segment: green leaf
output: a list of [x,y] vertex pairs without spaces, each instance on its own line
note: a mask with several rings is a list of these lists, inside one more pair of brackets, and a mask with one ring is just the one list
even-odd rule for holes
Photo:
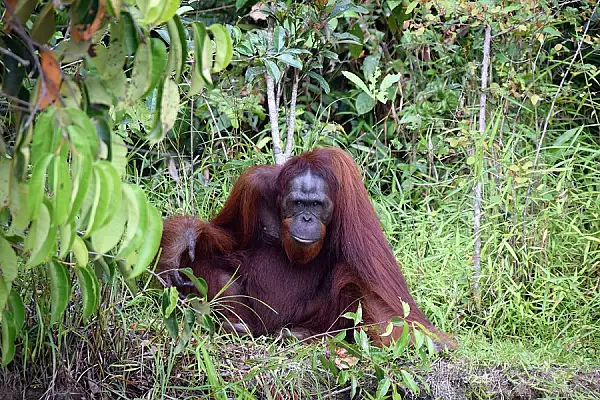
[[176,308],[178,300],[178,290],[174,287],[168,287],[163,290],[162,301],[162,309],[163,315],[165,319],[170,317],[173,312]]
[[61,318],[68,305],[68,302],[70,298],[70,277],[66,266],[55,261],[52,261],[47,264],[50,282],[51,300],[51,324],[58,322]]
[[162,24],[172,19],[176,14],[182,0],[162,0],[166,3],[160,16],[158,19],[157,24]]
[[280,26],[276,26],[274,29],[273,34],[273,45],[275,52],[279,53],[283,50],[285,42],[286,32],[285,28],[284,28]]
[[151,90],[155,88],[159,83],[162,76],[165,72],[167,65],[167,55],[166,46],[162,40],[157,38],[151,38],[152,62],[152,66],[151,83],[147,92],[143,95],[145,96],[149,94]]
[[187,42],[184,29],[179,18],[176,14],[173,18],[168,21],[167,26],[170,39],[170,44],[167,65],[167,78],[172,76],[176,83],[180,81],[182,72],[187,58]]
[[125,63],[127,52],[125,38],[125,21],[120,21],[118,22],[112,22],[110,26],[110,43],[106,53],[105,65],[102,66],[102,77],[104,80],[108,80],[116,76],[120,72],[121,72]]
[[357,97],[355,103],[356,110],[359,115],[365,114],[369,112],[374,108],[375,104],[374,99],[370,97],[367,93],[361,92]]
[[284,53],[277,56],[276,57],[276,58],[286,64],[299,69],[302,69],[302,63],[299,58],[294,56],[294,55],[288,53]]
[[200,297],[206,298],[208,291],[208,286],[205,280],[201,278],[196,277],[191,268],[182,268],[178,271],[183,274],[192,282],[199,293]]
[[71,130],[67,128],[70,142],[75,146],[77,153],[82,153],[87,154],[94,159],[98,156],[100,142],[95,125],[89,117],[81,110],[74,108],[68,108],[66,111],[75,129]]
[[27,267],[37,266],[46,260],[49,256],[53,255],[53,251],[56,244],[56,229],[51,226],[52,218],[47,204],[45,202],[40,204],[38,217],[32,224],[24,243],[25,250],[31,250],[31,254],[29,259],[26,264]]
[[173,127],[177,119],[180,103],[179,89],[177,84],[173,80],[166,78],[163,85],[160,107],[160,119],[162,126],[162,131],[166,133]]
[[13,287],[8,297],[8,308],[12,314],[13,322],[17,334],[21,331],[24,325],[25,319],[25,308],[22,300],[19,294],[18,294]]
[[70,250],[72,246],[76,232],[75,227],[73,223],[69,223],[62,226],[60,228],[59,238],[60,242],[60,251],[58,257],[60,259],[64,259]]
[[276,63],[270,60],[264,60],[264,64],[266,68],[268,74],[273,78],[274,82],[274,83],[278,83],[281,77],[281,73]]
[[132,279],[142,274],[147,267],[154,259],[159,249],[161,240],[163,227],[161,214],[155,206],[148,204],[147,207],[147,228],[144,235],[144,240],[138,251],[138,259],[132,270],[131,274],[127,278]]
[[161,16],[166,5],[166,1],[162,0],[137,0],[136,3],[141,12],[143,16],[143,22],[147,24],[155,24]]
[[84,230],[85,232],[84,237],[89,237],[96,229],[100,227],[107,215],[109,209],[111,194],[112,196],[112,188],[103,170],[94,165],[92,172],[91,192],[90,192],[88,197],[90,200],[86,207],[84,203],[84,217],[82,221],[82,226],[85,226]]
[[99,303],[100,291],[99,283],[96,276],[89,265],[77,268],[76,271],[79,285],[81,290],[83,311],[82,315],[85,322],[97,309]]
[[2,272],[2,276],[4,281],[9,284],[13,282],[16,278],[18,274],[18,266],[17,257],[9,242],[5,238],[0,236],[0,269]]
[[326,94],[330,94],[330,87],[327,82],[323,77],[323,76],[316,73],[317,72],[310,71],[308,74],[311,78],[315,79]]
[[73,242],[71,247],[76,261],[76,265],[79,267],[85,267],[89,262],[89,253],[86,245],[82,238],[77,235],[74,235]]
[[70,213],[67,222],[72,224],[80,211],[89,188],[90,181],[92,176],[92,158],[84,154],[72,155],[72,166],[73,170],[71,198],[70,203]]
[[408,389],[409,389],[414,393],[419,393],[419,388],[414,379],[414,378],[411,373],[403,369],[399,372],[401,372],[403,379],[404,383]]
[[69,174],[69,166],[66,157],[61,155],[56,155],[51,163],[54,170],[52,176],[54,182],[50,182],[53,192],[53,222],[55,226],[59,226],[63,224],[67,221],[69,215],[69,211],[71,191],[71,178]]
[[124,200],[120,202],[120,206],[117,212],[113,216],[109,223],[98,229],[91,237],[91,241],[93,250],[100,254],[106,254],[112,249],[117,246],[124,233],[128,215],[128,202]]
[[1,155],[0,156],[0,210],[1,210],[9,205],[11,195],[10,193],[11,187],[12,166],[12,161]]
[[128,213],[129,217],[127,223],[126,232],[116,257],[119,259],[127,256],[137,249],[138,249],[144,237],[145,233],[147,220],[146,205],[146,196],[139,187],[125,184],[123,187],[123,193],[127,202]]
[[[192,24],[194,47],[194,65],[192,68],[192,83],[189,92],[190,96],[198,93],[205,86],[212,83],[210,75],[210,70],[212,67],[212,60],[204,60],[204,48],[209,46],[205,43],[211,40],[208,38],[204,24],[200,22],[196,22]],[[211,65],[204,65],[209,63]]]
[[29,186],[28,201],[30,218],[33,220],[37,220],[40,210],[40,205],[42,204],[42,200],[45,193],[45,189],[46,173],[49,165],[54,156],[51,154],[46,154],[33,166],[33,170]]
[[380,379],[377,389],[376,394],[376,398],[379,399],[384,399],[387,394],[388,393],[391,386],[391,381],[389,378],[385,378],[381,380]]
[[123,2],[123,0],[110,0],[110,4],[114,13],[114,16],[118,19],[120,18],[121,10]]
[[[16,330],[11,313],[8,311],[4,311],[2,314],[2,321],[1,325],[2,329],[2,366],[6,366],[13,360],[15,352],[15,348]],[[5,285],[3,281],[0,285],[0,289],[1,290],[5,289],[1,285]],[[3,306],[0,310],[4,310]]]
[[233,56],[233,48],[231,38],[227,30],[223,25],[217,24],[213,24],[207,29],[213,33],[216,50],[214,64],[211,71],[215,73],[222,71],[228,66]]
[[110,199],[107,211],[103,221],[99,222],[98,228],[108,223],[112,218],[115,212],[119,210],[122,198],[122,183],[117,171],[112,163],[104,160],[100,160],[96,163],[95,167],[101,170],[108,186],[110,194]]
[[380,85],[380,91],[383,92],[387,91],[387,89],[400,80],[401,76],[400,74],[388,74],[382,81]]
[[134,60],[133,68],[126,92],[126,103],[130,105],[134,105],[136,101],[140,99],[150,88],[152,76],[152,51],[150,42],[140,42]]
[[374,96],[370,91],[367,86],[362,80],[361,78],[351,72],[347,71],[342,71],[342,74],[348,79],[352,82],[365,93],[369,95],[370,97],[374,99]]
[[35,42],[41,44],[45,44],[53,36],[56,31],[56,24],[54,14],[54,2],[51,1],[46,3],[32,27],[30,36]]
[[19,236],[23,237],[31,221],[29,209],[28,188],[26,184],[19,183],[13,174],[11,178],[11,189],[10,193],[11,197],[10,202],[10,210],[12,218],[7,234],[9,236]]

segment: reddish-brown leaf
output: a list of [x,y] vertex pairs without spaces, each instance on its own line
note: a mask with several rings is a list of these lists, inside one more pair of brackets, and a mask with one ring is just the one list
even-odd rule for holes
[[4,16],[5,26],[4,31],[7,35],[8,34],[10,33],[12,29],[11,24],[12,21],[11,12],[7,11],[11,9],[14,13],[18,2],[18,0],[6,0],[6,2],[8,10],[6,11]]
[[[71,32],[72,37],[76,40],[90,40],[94,34],[99,28],[101,24],[103,18],[105,14],[106,0],[99,0],[98,4],[98,8],[94,19],[91,24],[82,24],[74,26]],[[90,9],[91,14],[94,10]]]
[[38,98],[38,105],[40,109],[43,109],[54,102],[59,95],[59,90],[62,80],[62,74],[59,63],[56,61],[55,54],[52,50],[45,49],[40,50],[41,58],[41,63],[42,73],[40,73],[40,82]]

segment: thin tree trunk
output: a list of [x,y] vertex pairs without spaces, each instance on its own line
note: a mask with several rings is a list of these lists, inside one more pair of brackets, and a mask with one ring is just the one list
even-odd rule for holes
[[[473,211],[474,215],[473,229],[474,233],[473,268],[473,294],[478,307],[481,300],[480,288],[481,266],[481,221],[482,211],[481,207],[482,201],[482,189],[483,159],[481,159],[482,164],[476,176],[476,183],[474,189]],[[488,25],[485,30],[485,34],[481,72],[480,114],[479,115],[479,134],[480,138],[484,136],[486,125],[486,115],[487,87],[489,72],[490,57],[491,37],[491,26]]]
[[295,125],[296,107],[297,95],[299,80],[299,73],[300,71],[296,68],[294,68],[290,103],[287,121],[287,128],[286,147],[284,157],[285,155],[286,160],[290,158],[293,150]]
[[[267,97],[269,113],[269,117],[271,128],[271,134],[273,142],[273,151],[276,165],[281,165],[285,163],[286,159],[285,155],[282,150],[281,140],[279,131],[278,116],[279,118],[278,112],[275,88],[273,78],[265,71],[265,76],[267,93]],[[271,48],[273,44],[273,38],[274,22],[272,18],[268,18],[267,40],[268,48]],[[274,14],[275,11],[275,1],[271,1],[271,9]]]

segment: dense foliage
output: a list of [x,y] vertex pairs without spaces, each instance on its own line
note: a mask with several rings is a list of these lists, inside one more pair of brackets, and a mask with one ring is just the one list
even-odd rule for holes
[[[338,145],[350,151],[359,164],[383,226],[419,304],[438,326],[458,336],[463,357],[494,360],[505,346],[528,355],[518,361],[535,363],[539,353],[559,364],[597,365],[600,333],[600,202],[599,135],[600,13],[595,2],[410,0],[280,2],[76,1],[71,3],[4,0],[0,53],[2,74],[0,167],[0,308],[2,312],[2,363],[8,365],[16,353],[24,370],[38,360],[48,361],[73,340],[67,330],[104,332],[112,329],[125,339],[130,326],[143,325],[142,347],[156,341],[152,359],[163,386],[147,389],[166,394],[172,366],[193,355],[202,376],[186,384],[220,397],[232,392],[239,396],[281,390],[301,394],[350,386],[352,393],[374,376],[373,398],[417,389],[414,371],[397,360],[408,355],[405,342],[388,352],[376,351],[359,338],[353,346],[336,339],[297,358],[284,352],[290,371],[278,373],[278,349],[267,346],[262,370],[246,369],[244,378],[222,372],[232,368],[222,349],[231,339],[215,332],[218,319],[204,295],[180,300],[175,289],[154,289],[149,275],[160,237],[160,217],[184,211],[203,217],[213,216],[225,200],[235,179],[244,168],[323,145]],[[119,348],[88,344],[110,352],[115,362],[128,358],[131,338]],[[327,371],[334,379],[307,377],[290,366],[301,358],[316,375]],[[112,315],[98,306],[120,304]],[[416,354],[428,360],[422,341]],[[205,282],[193,280],[203,295]],[[294,383],[313,384],[305,391]]]

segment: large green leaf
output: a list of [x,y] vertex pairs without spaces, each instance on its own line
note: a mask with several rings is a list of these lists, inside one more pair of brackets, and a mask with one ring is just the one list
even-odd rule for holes
[[[2,329],[2,348],[2,366],[6,366],[13,360],[15,352],[15,346],[16,330],[13,319],[12,314],[8,311],[4,311],[2,314],[2,323],[0,324]],[[0,290],[7,289],[1,286],[4,285],[4,282],[0,283]],[[0,310],[4,310],[3,306]]]
[[144,240],[138,251],[138,257],[130,275],[128,278],[132,279],[142,274],[155,257],[159,248],[162,235],[162,228],[163,228],[161,215],[157,208],[152,205],[147,205],[147,228],[145,232]]
[[32,224],[24,243],[25,250],[31,250],[31,254],[27,264],[28,267],[39,265],[52,255],[56,244],[56,228],[51,226],[52,217],[47,202],[43,202],[39,208],[39,216]]
[[126,257],[139,248],[144,238],[147,220],[147,216],[146,207],[147,203],[145,194],[139,187],[130,185],[123,185],[123,193],[127,202],[128,211],[129,219],[128,217],[126,232],[116,257],[118,259]]
[[144,96],[147,95],[153,89],[158,85],[161,78],[165,72],[167,65],[167,53],[166,46],[162,40],[157,38],[151,38],[152,61],[152,65],[151,82],[147,92]]
[[96,310],[97,310],[100,296],[100,287],[96,275],[92,270],[90,266],[86,265],[86,266],[77,268],[76,272],[82,296],[82,315],[85,322]]
[[51,261],[47,264],[48,270],[48,274],[50,282],[51,302],[51,324],[58,322],[61,318],[68,305],[71,293],[70,286],[70,277],[66,266],[65,265],[55,261]]
[[7,240],[0,236],[0,269],[3,278],[6,283],[12,283],[16,278],[18,274],[18,268],[17,257],[11,245]]
[[152,51],[150,41],[145,42],[140,42],[134,60],[133,68],[126,92],[126,104],[133,105],[149,90],[152,79]]
[[168,21],[167,26],[170,39],[170,44],[167,65],[167,76],[170,77],[172,73],[176,83],[180,81],[182,72],[186,62],[187,54],[187,40],[185,35],[185,31],[179,17],[176,15]]
[[213,24],[207,29],[213,33],[216,49],[214,63],[212,70],[215,73],[220,72],[228,66],[233,56],[233,48],[231,38],[225,27],[219,24]]
[[33,166],[33,170],[30,182],[29,183],[28,201],[30,217],[33,220],[37,219],[45,192],[46,175],[48,167],[54,156],[51,154],[46,154]]

